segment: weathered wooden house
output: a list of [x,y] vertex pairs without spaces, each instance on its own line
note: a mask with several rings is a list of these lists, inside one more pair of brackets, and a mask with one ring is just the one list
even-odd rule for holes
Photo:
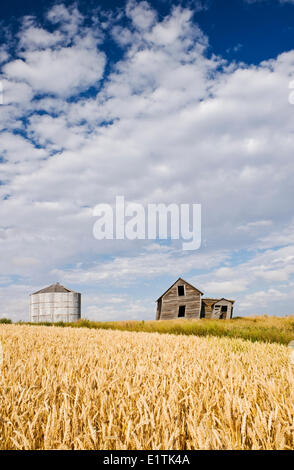
[[163,320],[179,318],[184,318],[197,319],[201,318],[228,319],[232,318],[234,301],[223,298],[218,299],[206,298],[202,298],[203,293],[198,289],[181,278],[180,278],[157,299],[157,305],[156,320]]

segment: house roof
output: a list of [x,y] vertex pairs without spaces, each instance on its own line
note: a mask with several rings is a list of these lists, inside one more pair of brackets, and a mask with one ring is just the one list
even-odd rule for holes
[[67,292],[78,293],[74,291],[65,287],[59,283],[58,282],[56,283],[51,285],[47,287],[33,293],[32,295],[44,293],[69,293]]
[[157,302],[178,282],[178,281],[182,281],[184,283],[188,285],[196,291],[200,293],[202,296],[203,294],[203,292],[202,292],[198,289],[183,279],[184,278],[179,277],[163,294],[157,299]]
[[236,301],[234,300],[223,298],[215,299],[217,298],[203,298],[202,301],[207,305],[211,306],[220,301],[223,300],[229,301],[229,302],[233,303]]

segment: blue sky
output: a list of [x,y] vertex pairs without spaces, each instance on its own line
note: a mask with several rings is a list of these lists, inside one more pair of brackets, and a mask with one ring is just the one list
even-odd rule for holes
[[[236,314],[293,314],[294,290],[293,181],[294,107],[289,103],[290,84],[294,79],[294,2],[281,0],[191,1],[187,2],[155,1],[20,2],[13,0],[1,7],[0,80],[3,87],[3,103],[0,107],[0,264],[0,315],[23,320],[28,319],[28,294],[57,280],[83,293],[83,316],[96,320],[151,319],[155,314],[155,299],[180,275],[210,296],[236,298]],[[194,252],[183,252],[179,242],[94,240],[92,208],[99,203],[113,204],[117,195],[124,195],[127,201],[150,203],[202,203],[202,247]]]
[[[294,29],[293,22],[293,1],[265,0],[250,1],[242,0],[212,0],[175,2],[171,0],[153,0],[148,3],[155,8],[161,19],[169,13],[173,5],[182,5],[193,9],[193,20],[198,23],[202,30],[209,38],[211,49],[214,53],[223,55],[232,60],[236,58],[247,63],[258,63],[263,60],[275,57],[282,52],[291,50],[293,46]],[[1,6],[0,18],[4,24],[15,27],[21,17],[25,15],[35,15],[41,20],[45,11],[57,3],[56,1],[38,0],[27,0],[23,2],[13,0]],[[126,2],[122,0],[115,1],[107,0],[82,0],[77,3],[81,12],[88,14],[98,8],[113,12],[124,8]],[[68,0],[61,3],[70,6],[73,2]]]

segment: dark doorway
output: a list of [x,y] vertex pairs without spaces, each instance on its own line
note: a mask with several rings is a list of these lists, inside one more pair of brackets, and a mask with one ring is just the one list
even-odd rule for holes
[[185,317],[185,312],[186,306],[179,306],[178,316],[179,318],[181,317]]
[[221,310],[220,319],[226,319],[228,307],[226,306],[221,306]]

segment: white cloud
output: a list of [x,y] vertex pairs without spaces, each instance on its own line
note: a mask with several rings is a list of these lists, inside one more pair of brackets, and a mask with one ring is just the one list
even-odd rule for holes
[[238,226],[237,229],[238,230],[242,230],[247,231],[254,230],[260,228],[268,227],[272,225],[272,221],[270,220],[261,220],[257,221],[249,222],[247,224]]
[[12,258],[12,263],[17,266],[31,266],[35,265],[39,263],[39,261],[37,258],[29,257],[24,257],[18,256]]
[[1,46],[0,47],[0,65],[5,62],[9,59],[9,54],[5,45]]
[[96,50],[77,45],[70,47],[66,47],[55,50],[29,51],[22,54],[23,58],[16,60],[5,65],[3,69],[5,75],[10,79],[24,80],[27,83],[34,89],[35,93],[50,93],[65,97],[70,96],[86,89],[93,85],[97,85],[102,76],[105,62],[104,55]]
[[156,20],[156,12],[150,6],[146,1],[137,2],[134,0],[129,0],[126,6],[126,13],[128,17],[132,19],[134,26],[140,30],[149,30],[154,24]]
[[50,9],[47,14],[47,19],[52,23],[58,26],[61,31],[72,37],[79,31],[79,29],[83,22],[83,17],[75,5],[67,7],[63,4],[57,4]]
[[3,91],[3,105],[18,104],[22,104],[27,103],[31,100],[33,96],[33,92],[31,87],[25,83],[21,82],[4,79],[1,80]]
[[280,291],[272,288],[265,291],[261,290],[253,293],[244,297],[240,302],[239,308],[242,313],[247,312],[245,313],[251,312],[252,315],[262,307],[265,313],[272,313],[266,310],[269,306],[274,306],[276,315],[287,314],[293,314],[293,310],[288,311],[276,310],[279,308],[278,303],[284,299],[288,299],[292,303],[294,299],[288,293]]
[[205,288],[206,292],[211,292],[215,293],[212,295],[219,297],[229,294],[231,296],[234,294],[239,293],[246,290],[248,286],[248,280],[244,279],[238,279],[240,280],[231,279],[233,280],[218,282],[208,282],[205,284]]
[[121,318],[128,320],[139,320],[143,318],[148,319],[153,319],[154,317],[155,305],[151,303],[149,299],[141,299],[139,300],[127,295],[121,296],[102,295],[98,296],[94,294],[89,294],[86,299],[86,303],[84,306],[84,317],[90,320],[103,321],[115,321],[118,317],[118,311],[120,311]]
[[51,32],[39,25],[34,17],[25,17],[22,22],[21,28],[17,36],[19,40],[17,52],[20,57],[5,64],[2,69],[5,77],[9,80],[25,83],[31,86],[35,94],[50,93],[63,97],[69,97],[92,86],[97,86],[104,72],[105,56],[98,48],[102,38],[101,29],[88,27],[83,24],[84,18],[74,6],[68,8],[60,4],[55,6],[48,12],[47,19],[58,28]]
[[23,22],[23,27],[18,35],[19,39],[19,50],[33,50],[44,49],[55,46],[60,43],[64,42],[65,37],[60,31],[50,32],[38,26],[35,22],[34,18],[30,17],[26,17]]
[[173,272],[178,273],[188,272],[197,267],[198,270],[209,269],[219,264],[226,259],[226,253],[213,253],[205,255],[197,252],[189,256],[184,256],[181,251],[170,248],[159,250],[159,247],[153,245],[152,250],[148,249],[144,249],[134,256],[115,257],[113,260],[96,264],[90,268],[82,266],[76,269],[63,271],[57,270],[53,271],[54,275],[69,282],[84,284],[111,280],[112,283],[128,285],[139,278],[152,279],[169,274]]

